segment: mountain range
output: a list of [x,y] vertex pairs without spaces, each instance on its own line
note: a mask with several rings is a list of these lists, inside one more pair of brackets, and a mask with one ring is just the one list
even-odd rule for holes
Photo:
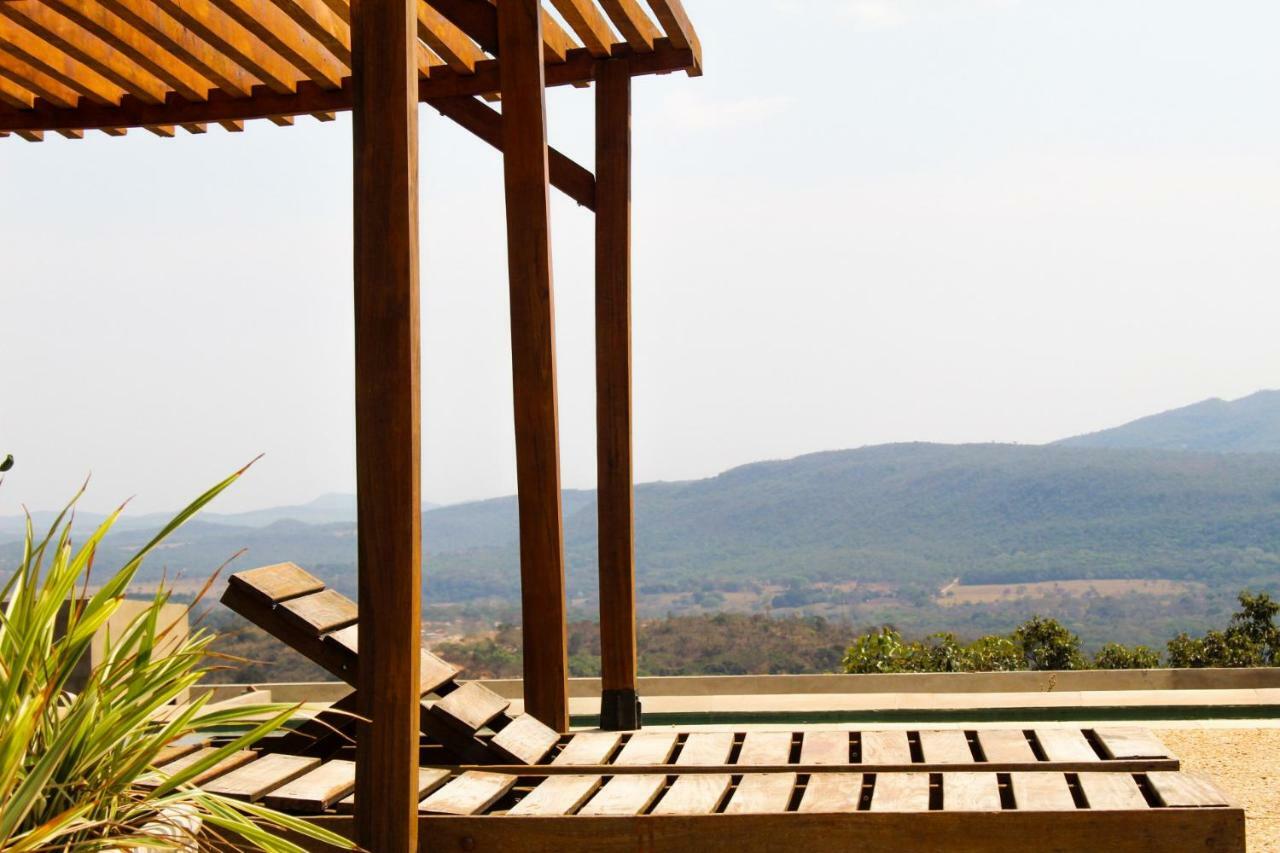
[[[744,587],[772,584],[793,588],[832,587],[845,596],[849,582],[877,582],[926,596],[954,576],[968,583],[1017,583],[1084,578],[1161,578],[1212,581],[1226,585],[1276,584],[1280,567],[1280,391],[1265,391],[1234,402],[1211,400],[1046,446],[895,444],[805,455],[794,459],[748,464],[704,480],[641,484],[636,491],[638,584],[643,598],[659,602],[673,594],[731,595]],[[206,514],[186,526],[148,564],[149,575],[202,577],[243,548],[237,568],[290,559],[316,571],[340,589],[354,591],[355,538],[353,498],[333,494],[306,505],[227,515]],[[513,601],[518,595],[517,511],[514,496],[429,509],[423,516],[427,600],[435,602]],[[595,597],[595,492],[570,490],[563,495],[570,595],[586,606]],[[159,525],[164,516],[141,516],[120,527],[104,544],[104,553],[124,555]],[[14,518],[0,523],[0,567],[17,559]]]

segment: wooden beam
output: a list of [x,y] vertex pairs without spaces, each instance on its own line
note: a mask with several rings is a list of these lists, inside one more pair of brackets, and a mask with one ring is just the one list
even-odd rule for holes
[[274,4],[347,66],[351,66],[349,15],[345,18],[338,15],[327,5],[319,0],[271,0]]
[[553,4],[589,51],[597,57],[607,57],[616,39],[607,21],[597,8],[595,0],[552,0]]
[[631,81],[626,59],[606,62],[596,82],[596,361],[598,542],[602,685],[601,728],[616,730],[640,728],[637,675],[632,447],[631,283],[630,187],[631,183]]
[[635,0],[600,0],[601,5],[627,42],[634,49],[641,52],[653,51],[655,42],[662,34]]
[[700,42],[691,22],[683,7],[681,0],[648,0],[649,4],[673,45],[677,47],[691,50],[694,61],[691,67],[687,69],[689,76],[701,76],[702,55]]
[[50,8],[118,51],[138,66],[166,83],[182,96],[191,100],[204,100],[214,83],[200,74],[180,58],[163,49],[153,40],[112,13],[99,0],[43,0]]
[[[0,76],[5,77],[22,88],[34,94],[55,107],[75,107],[79,100],[77,92],[69,87],[61,79],[56,79],[39,68],[29,64],[19,57],[6,52],[0,44]],[[76,129],[76,126],[42,128],[38,123],[32,126],[7,128],[15,130],[22,129],[41,130]],[[36,107],[29,110],[15,110],[16,115],[32,116],[37,112]]]
[[274,4],[255,0],[213,0],[215,6],[296,69],[323,88],[339,89],[348,69],[348,65],[323,46],[307,29],[298,27],[293,19]]
[[166,82],[157,78],[126,56],[45,4],[34,0],[0,3],[0,14],[68,55],[132,95],[154,103],[162,103],[168,91]]
[[300,71],[263,42],[256,34],[251,33],[208,0],[148,0],[148,2],[162,10],[214,48],[277,92],[288,93],[295,91]]
[[[428,104],[499,151],[503,149],[502,130],[502,114],[473,97],[454,98],[432,99]],[[595,179],[592,173],[556,149],[548,147],[549,172],[551,184],[559,189],[579,204],[591,210],[595,210]]]
[[[0,52],[0,74],[38,96],[33,109],[19,109],[10,105],[0,106],[0,130],[98,129],[108,127],[141,127],[153,124],[240,121],[279,115],[302,115],[317,112],[336,112],[352,109],[352,96],[349,77],[341,90],[325,90],[310,81],[299,82],[296,93],[279,93],[257,86],[250,97],[237,97],[217,89],[210,92],[207,102],[191,102],[171,97],[164,105],[148,104],[126,95],[118,107],[83,102],[71,110],[43,101],[44,93],[30,89],[21,75],[5,74],[6,53]],[[485,95],[499,91],[499,62],[490,59],[477,64],[475,74],[461,75],[443,66],[433,68],[431,77],[418,80],[418,100],[463,96]],[[614,56],[629,58],[632,75],[660,74],[688,68],[693,56],[688,49],[675,49],[665,38],[658,41],[652,53],[638,53],[619,46]],[[546,66],[546,86],[576,85],[594,80],[604,60],[593,57],[584,49],[573,50],[565,63]],[[117,3],[123,0],[100,0],[104,3]],[[73,92],[67,105],[75,104]],[[53,86],[66,90],[54,80]]]
[[559,732],[568,729],[567,648],[565,585],[558,442],[558,429],[544,79],[542,26],[540,0],[502,0],[497,9],[503,113],[502,133],[506,206],[521,567],[525,710]]
[[487,58],[483,50],[465,33],[452,22],[424,0],[419,0],[417,5],[419,37],[456,72],[464,74],[474,73],[476,63],[483,61]]
[[361,0],[352,23],[356,425],[358,528],[359,645],[362,663],[357,674],[360,722],[356,756],[356,838],[363,848],[380,853],[412,853],[417,850],[417,798],[420,694],[418,688],[421,639],[421,513],[420,474],[418,185],[416,0]]
[[[479,44],[482,49],[495,56],[499,55],[497,15],[494,0],[428,0],[438,11]],[[573,40],[547,12],[539,7],[541,21],[544,58],[549,63],[565,62],[568,52],[578,47]]]
[[54,79],[64,86],[93,101],[106,105],[118,105],[125,93],[122,88],[27,29],[16,27],[6,27],[0,42],[0,49]]

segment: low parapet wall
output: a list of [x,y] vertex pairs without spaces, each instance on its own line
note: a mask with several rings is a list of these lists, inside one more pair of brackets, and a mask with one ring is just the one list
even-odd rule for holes
[[[653,677],[639,679],[639,692],[642,697],[812,694],[1027,693],[1160,690],[1242,690],[1280,688],[1280,667],[1236,669],[1178,669],[969,673],[773,675]],[[309,682],[299,683],[211,685],[214,701],[221,701],[252,689],[270,690],[275,702],[334,702],[350,689],[340,682]],[[570,680],[570,695],[574,698],[599,698],[601,686],[598,678],[575,678]],[[486,684],[505,698],[522,699],[522,682],[518,679],[487,680]]]

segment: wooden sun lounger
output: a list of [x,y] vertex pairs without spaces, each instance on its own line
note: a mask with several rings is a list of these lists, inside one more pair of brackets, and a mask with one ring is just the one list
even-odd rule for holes
[[[423,649],[421,687],[424,696],[435,694],[440,700],[423,704],[422,729],[449,751],[438,764],[486,766],[515,773],[529,766],[548,773],[571,773],[579,766],[601,766],[617,773],[641,773],[653,767],[666,772],[713,772],[726,766],[781,771],[814,771],[845,766],[866,771],[958,769],[966,766],[995,771],[1036,770],[1177,770],[1179,761],[1148,731],[1127,727],[959,730],[680,732],[669,731],[556,733],[529,715],[509,716],[509,701],[476,682],[457,683],[458,669]],[[351,685],[354,681],[358,656],[356,642],[357,605],[293,563],[285,563],[232,574],[222,602]],[[277,752],[332,758],[352,736],[355,693],[272,747]]]
[[[829,850],[1096,851],[1244,850],[1244,815],[1206,778],[1176,771],[1118,772],[1002,772],[966,770],[939,772],[758,772],[613,774],[583,768],[575,774],[535,775],[425,768],[420,771],[419,806],[423,850],[639,851],[692,849],[743,852],[805,848]],[[356,769],[350,760],[328,761],[273,754],[220,771],[203,782],[205,789],[307,816],[340,833],[349,832]]]

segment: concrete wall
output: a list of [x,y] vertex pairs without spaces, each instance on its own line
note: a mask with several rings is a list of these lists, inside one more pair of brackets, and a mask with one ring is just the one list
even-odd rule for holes
[[[119,638],[133,621],[146,611],[152,601],[126,599],[122,601],[114,614],[94,636],[88,655],[81,659],[68,685],[69,690],[76,692],[82,689],[91,671],[104,660],[107,637]],[[186,605],[166,604],[162,608],[157,625],[159,631],[169,630],[166,636],[157,647],[156,658],[163,658],[179,643],[189,635],[189,624]],[[66,602],[59,613],[56,628],[60,635],[64,631],[71,602]],[[186,691],[178,697],[178,701],[186,701]]]

